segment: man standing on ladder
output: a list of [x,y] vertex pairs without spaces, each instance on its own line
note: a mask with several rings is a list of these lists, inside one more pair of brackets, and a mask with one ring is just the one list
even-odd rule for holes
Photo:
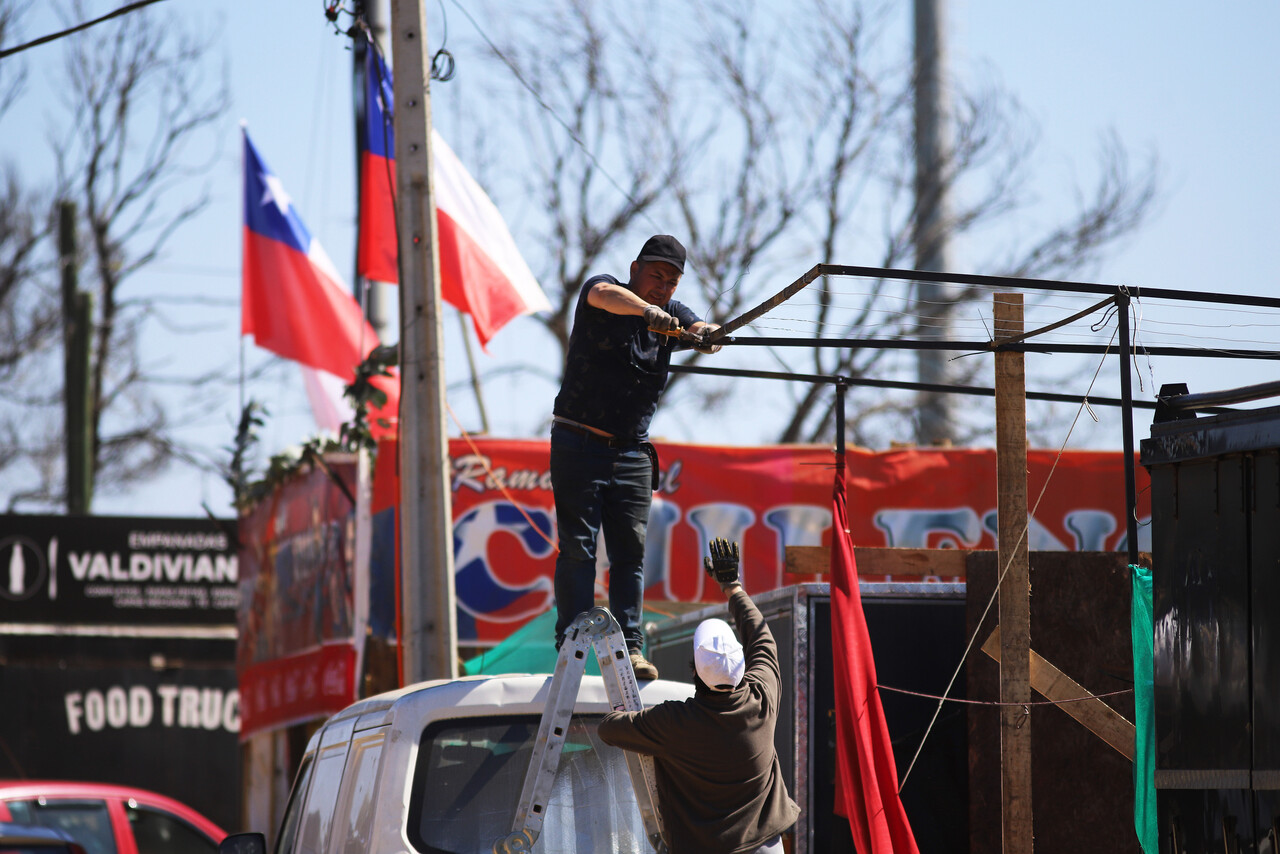
[[717,352],[719,345],[702,346],[703,337],[719,327],[702,321],[690,308],[672,298],[684,270],[686,251],[672,235],[656,235],[647,240],[630,268],[630,280],[624,284],[611,275],[596,275],[585,283],[577,301],[562,384],[554,403],[550,463],[559,539],[554,585],[557,608],[556,643],[558,649],[573,618],[593,606],[597,539],[602,528],[611,569],[607,605],[622,629],[637,679],[657,679],[657,669],[643,657],[642,615],[644,582],[643,565],[645,540],[652,493],[658,482],[657,455],[647,438],[649,425],[668,377],[671,353],[679,341],[691,343],[703,353]]
[[713,539],[705,567],[728,598],[730,611],[746,645],[739,643],[727,623],[714,618],[700,623],[694,634],[695,697],[682,701],[668,701],[638,712],[612,712],[598,725],[598,734],[605,743],[654,757],[658,805],[670,854],[783,854],[781,834],[795,824],[800,809],[788,794],[773,740],[782,688],[776,644],[766,622],[739,582],[737,543]]

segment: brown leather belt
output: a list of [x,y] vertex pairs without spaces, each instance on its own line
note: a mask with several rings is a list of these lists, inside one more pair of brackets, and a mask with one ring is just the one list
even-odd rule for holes
[[658,456],[655,447],[649,442],[602,435],[597,433],[583,425],[558,417],[553,417],[553,427],[560,427],[601,443],[610,448],[640,447],[649,459],[651,466],[651,472],[652,490],[657,491],[660,486],[660,469]]
[[637,440],[603,435],[574,422],[556,418],[553,422],[553,427],[559,427],[593,440],[612,448],[632,447],[638,444]]

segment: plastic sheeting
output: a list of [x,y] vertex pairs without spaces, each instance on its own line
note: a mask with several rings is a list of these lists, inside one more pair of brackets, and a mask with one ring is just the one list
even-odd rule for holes
[[1154,645],[1152,577],[1150,569],[1135,565],[1129,565],[1132,581],[1131,624],[1133,656],[1136,741],[1133,771],[1134,777],[1135,831],[1145,854],[1158,854],[1158,829],[1156,795],[1154,780],[1155,760],[1155,742],[1153,700],[1153,663]]

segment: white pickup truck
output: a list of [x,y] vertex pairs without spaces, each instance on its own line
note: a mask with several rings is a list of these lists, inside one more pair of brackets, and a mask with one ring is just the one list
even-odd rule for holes
[[[286,812],[277,834],[274,854],[487,854],[510,832],[551,686],[551,675],[481,676],[421,683],[356,702],[327,721],[310,740],[294,782]],[[601,676],[582,677],[540,834],[531,851],[561,854],[651,852],[624,753],[599,741],[595,730],[599,719],[612,708]],[[639,685],[644,706],[692,696],[693,685],[656,679]],[[224,854],[266,854],[266,839],[262,833],[232,834],[219,850]]]

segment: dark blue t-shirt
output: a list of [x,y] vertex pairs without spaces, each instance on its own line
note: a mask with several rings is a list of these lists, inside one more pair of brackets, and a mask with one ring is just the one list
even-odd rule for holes
[[[599,275],[588,280],[580,292],[575,312],[562,385],[554,403],[553,414],[624,437],[645,439],[661,393],[667,381],[670,357],[678,339],[649,331],[642,316],[618,315],[590,305],[587,295],[594,284],[601,282],[621,284],[613,275]],[[678,319],[685,329],[701,319],[689,308],[673,299],[662,309]]]

